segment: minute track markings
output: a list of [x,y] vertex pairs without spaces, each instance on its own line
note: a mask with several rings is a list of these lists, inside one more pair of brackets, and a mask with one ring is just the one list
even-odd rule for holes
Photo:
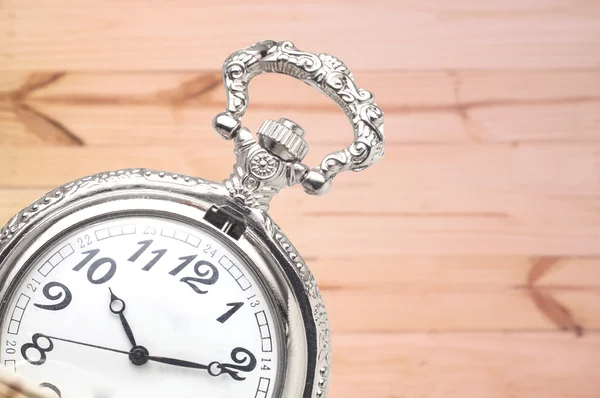
[[15,305],[10,319],[7,331],[7,334],[18,335],[22,319],[26,311],[28,304],[32,298],[25,293],[21,293]]
[[272,344],[272,340],[270,327],[268,319],[264,310],[262,310],[255,313],[255,317],[258,327],[261,338],[261,342],[262,352],[272,352],[273,348]]
[[41,276],[46,277],[53,271],[56,266],[57,266],[64,260],[70,256],[75,252],[72,245],[68,243],[58,250],[46,261],[38,268],[38,272]]
[[95,231],[94,235],[95,235],[97,240],[99,241],[124,235],[132,235],[136,234],[137,230],[136,229],[136,225],[132,224],[124,224],[118,225],[112,227],[100,229]]
[[196,248],[198,248],[202,241],[202,239],[192,234],[175,229],[168,227],[162,227],[161,230],[160,235],[164,237],[180,241],[188,244]]

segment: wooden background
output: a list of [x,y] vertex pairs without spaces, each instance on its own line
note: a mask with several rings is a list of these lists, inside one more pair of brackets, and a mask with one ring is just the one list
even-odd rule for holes
[[[443,0],[322,0],[318,1],[198,0],[0,0],[0,218],[4,220],[52,187],[86,174],[125,167],[151,167],[221,180],[230,172],[233,147],[211,131],[211,118],[225,106],[219,68],[227,54],[263,39],[292,40],[300,49],[336,54],[351,67],[360,86],[372,90],[386,114],[387,154],[382,162],[366,172],[339,175],[329,196],[315,198],[303,194],[299,188],[290,189],[274,199],[272,213],[313,268],[328,304],[333,331],[335,367],[331,398],[425,398],[600,397],[600,0]],[[350,126],[340,110],[307,86],[284,76],[263,76],[253,81],[247,125],[255,130],[265,118],[290,117],[305,128],[311,148],[309,163],[351,141]]]

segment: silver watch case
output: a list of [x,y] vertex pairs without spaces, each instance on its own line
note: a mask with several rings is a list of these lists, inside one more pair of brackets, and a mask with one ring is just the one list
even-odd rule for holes
[[[312,274],[290,242],[266,213],[270,201],[282,188],[300,184],[308,194],[323,195],[329,190],[335,177],[345,171],[361,171],[377,162],[384,154],[384,114],[376,104],[372,93],[359,87],[347,66],[337,58],[325,53],[316,54],[299,50],[290,42],[265,40],[231,54],[224,62],[222,71],[227,101],[226,110],[213,118],[213,128],[224,139],[233,141],[236,161],[230,176],[221,183],[145,169],[131,169],[98,174],[75,181],[51,192],[22,211],[0,231],[0,315],[4,313],[11,290],[26,270],[26,260],[38,254],[47,243],[87,220],[137,213],[156,214],[185,220],[212,231],[254,264],[257,277],[262,280],[270,293],[282,325],[287,359],[278,398],[325,398],[330,383],[331,367],[330,331],[326,309]],[[302,128],[288,119],[266,121],[258,132],[258,141],[241,122],[249,104],[249,82],[262,73],[276,73],[288,75],[302,81],[333,100],[347,114],[355,137],[348,146],[325,156],[319,165],[312,168],[302,163],[307,148]],[[211,206],[228,206],[241,215],[247,225],[243,234],[237,241],[203,220]]]
[[[277,396],[284,398],[321,398],[326,396],[331,372],[331,356],[330,331],[326,309],[313,275],[288,239],[265,212],[241,204],[232,198],[223,184],[196,178],[147,169],[128,169],[102,173],[76,180],[50,192],[14,216],[0,232],[0,315],[3,320],[11,293],[27,270],[28,260],[40,254],[48,244],[82,224],[126,214],[158,215],[185,221],[211,231],[217,238],[245,256],[270,295],[283,330],[281,334],[285,342],[286,359]],[[239,240],[235,240],[204,220],[204,216],[211,206],[228,206],[244,216],[246,228]]]

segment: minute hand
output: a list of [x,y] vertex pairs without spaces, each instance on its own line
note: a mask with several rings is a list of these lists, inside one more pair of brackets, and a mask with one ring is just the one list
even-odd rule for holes
[[147,356],[146,358],[150,361],[158,362],[170,365],[181,367],[199,369],[205,369],[203,370],[209,369],[209,366],[201,364],[194,362],[177,359],[157,356]]
[[240,381],[245,380],[245,377],[240,376],[238,372],[250,372],[256,367],[257,361],[253,354],[245,348],[238,347],[232,350],[231,356],[235,364],[225,364],[214,361],[206,365],[194,362],[172,358],[152,356],[146,356],[147,360],[166,364],[174,366],[207,370],[210,375],[215,377],[225,373],[232,377],[235,380]]

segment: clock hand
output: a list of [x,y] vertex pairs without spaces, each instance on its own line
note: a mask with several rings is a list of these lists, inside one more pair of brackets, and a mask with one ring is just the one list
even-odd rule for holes
[[216,377],[224,373],[228,373],[230,376],[236,380],[243,380],[245,379],[238,376],[236,371],[231,371],[222,367],[222,365],[218,362],[214,361],[206,365],[194,362],[172,358],[155,356],[147,356],[146,359],[150,361],[157,362],[169,365],[180,367],[207,370],[211,376]]
[[[231,357],[238,365],[230,364],[222,364],[216,361],[211,362],[207,365],[189,361],[165,357],[155,356],[150,356],[148,350],[141,346],[137,346],[129,351],[125,351],[111,348],[48,335],[38,334],[40,337],[44,337],[50,340],[54,340],[117,353],[128,355],[132,363],[138,366],[145,364],[148,361],[158,362],[174,366],[206,370],[211,376],[216,377],[224,373],[228,374],[235,380],[242,381],[246,378],[238,375],[239,371],[248,372],[252,371],[256,366],[257,361],[253,354],[244,348],[238,347],[232,350]],[[247,355],[245,358],[239,358],[239,353]],[[249,358],[249,362],[246,366],[242,364]]]
[[129,351],[125,351],[111,348],[92,344],[76,341],[47,335],[39,334],[40,337],[45,337],[50,340],[55,340],[78,345],[94,348],[129,355],[130,353]]
[[183,360],[171,358],[156,356],[152,356],[148,355],[146,358],[151,361],[162,363],[175,366],[189,368],[202,369],[206,370],[209,369],[209,365],[205,365],[194,362]]
[[129,351],[120,350],[112,348],[91,344],[68,339],[40,334],[38,336],[46,338],[50,340],[55,340],[64,342],[107,351],[128,355],[129,359],[134,365],[139,366],[143,365],[148,361],[147,357],[149,353],[145,347],[141,346],[137,346],[133,348]]
[[137,347],[137,344],[131,328],[124,314],[126,306],[125,302],[119,298],[113,293],[111,288],[109,288],[111,295],[111,301],[109,305],[110,311],[114,314],[119,315],[120,320],[124,330],[129,340],[133,347]]
[[[249,350],[239,347],[232,349],[231,358],[237,364],[226,364],[215,361],[205,365],[194,362],[171,358],[146,355],[147,360],[166,364],[174,366],[207,370],[211,376],[216,377],[224,373],[228,374],[230,376],[235,380],[240,381],[245,380],[245,377],[239,376],[238,372],[251,372],[256,366],[257,362],[255,357]],[[244,364],[247,360],[249,364]]]

